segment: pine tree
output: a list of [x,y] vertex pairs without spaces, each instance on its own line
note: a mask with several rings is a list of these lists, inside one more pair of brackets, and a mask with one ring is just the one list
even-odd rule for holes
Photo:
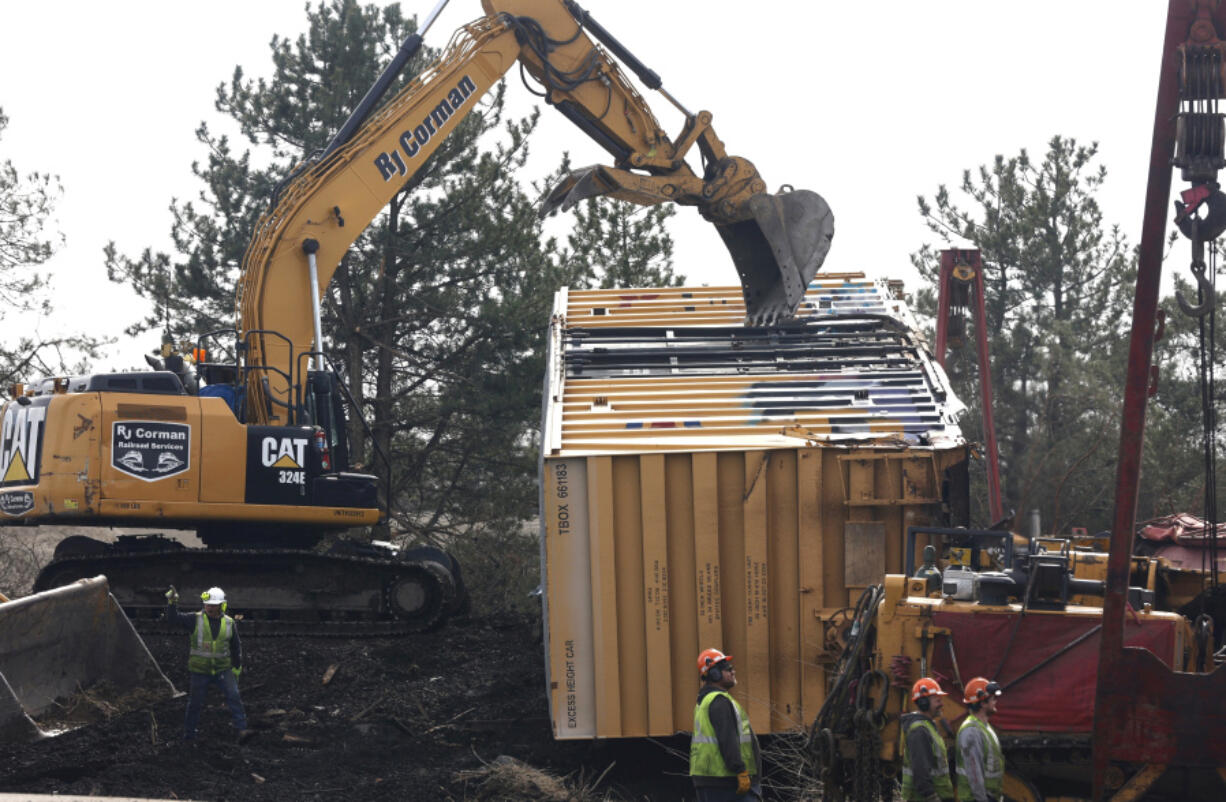
[[[670,204],[644,206],[596,195],[572,207],[573,225],[566,237],[567,248],[561,257],[570,284],[575,287],[592,288],[666,287],[684,285],[685,276],[673,272],[673,244],[666,222],[676,214],[676,207]],[[559,166],[546,180],[535,185],[538,191],[556,184],[572,171],[569,155],[564,155]]]
[[673,244],[665,226],[667,220],[677,213],[673,205],[642,206],[615,199],[594,197],[574,207],[575,227],[566,239],[570,249],[565,258],[581,284],[589,287],[614,288],[682,286],[686,277],[674,273],[672,260]]
[[[1135,254],[1118,227],[1107,228],[1095,197],[1107,175],[1104,167],[1094,165],[1097,147],[1054,136],[1041,162],[1032,161],[1025,149],[1016,157],[997,156],[993,165],[965,171],[960,188],[965,207],[942,185],[931,201],[921,196],[918,207],[930,231],[948,242],[961,240],[982,251],[985,277],[986,315],[1005,508],[1015,507],[1020,514],[1032,508],[1041,508],[1045,527],[1106,526],[1111,514],[1122,381],[1131,298],[1135,277]],[[973,439],[981,432],[980,403],[972,348],[949,358],[951,381],[971,410],[963,427]],[[940,246],[926,245],[911,258],[922,275],[936,286]],[[920,309],[935,313],[934,292],[921,293]],[[986,521],[986,503],[980,501],[977,520]]]
[[[50,259],[64,240],[63,236],[49,227],[56,202],[63,192],[58,177],[40,172],[20,173],[9,158],[0,163],[0,320],[25,314],[46,317],[52,312],[50,280],[37,269]],[[47,338],[35,338],[23,334],[0,343],[0,385],[68,372],[68,363],[83,356],[95,357],[100,343],[97,339],[79,333]],[[0,107],[0,137],[10,121]]]

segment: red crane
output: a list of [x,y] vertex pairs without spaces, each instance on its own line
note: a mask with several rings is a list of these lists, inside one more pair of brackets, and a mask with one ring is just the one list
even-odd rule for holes
[[939,284],[939,305],[936,340],[936,359],[944,369],[947,349],[952,338],[960,342],[965,335],[968,309],[974,301],[974,323],[982,404],[982,417],[986,455],[990,513],[993,525],[1000,522],[1003,517],[999,471],[998,450],[992,410],[993,404],[991,376],[985,319],[985,301],[982,262],[980,250],[942,250]]
[[[1140,472],[1147,399],[1156,375],[1151,368],[1173,163],[1183,168],[1183,178],[1191,182],[1177,219],[1181,230],[1193,240],[1193,270],[1203,282],[1205,265],[1199,258],[1220,232],[1207,231],[1210,217],[1226,206],[1215,175],[1225,161],[1217,100],[1226,95],[1222,72],[1226,49],[1217,32],[1226,30],[1226,5],[1192,0],[1169,0],[1151,150],[1125,392],[1096,695],[1093,746],[1093,799],[1138,798],[1166,771],[1212,770],[1226,765],[1226,671],[1201,674],[1172,672],[1148,650],[1123,647],[1123,627]],[[1144,768],[1123,782],[1118,763],[1144,764]],[[1203,310],[1183,303],[1185,310],[1195,314]]]

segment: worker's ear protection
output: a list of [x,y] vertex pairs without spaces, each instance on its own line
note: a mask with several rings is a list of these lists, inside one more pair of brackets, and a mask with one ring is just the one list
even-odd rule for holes
[[[206,604],[210,604],[209,597],[209,593],[206,589],[201,595],[202,602]],[[226,614],[228,607],[228,602],[224,601],[220,605],[222,614]]]
[[724,676],[724,669],[730,665],[725,661],[721,661],[710,668],[709,668],[706,674],[707,681],[713,683],[717,683],[721,682]]
[[923,696],[916,700],[915,703],[918,709],[922,712],[926,712],[930,709],[931,697],[929,696]]

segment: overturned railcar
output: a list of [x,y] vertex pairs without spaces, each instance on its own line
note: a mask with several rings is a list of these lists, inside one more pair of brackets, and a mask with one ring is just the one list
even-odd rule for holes
[[903,569],[906,527],[966,525],[968,447],[956,423],[963,409],[929,351],[895,284],[850,274],[822,274],[811,284],[796,319],[778,328],[746,328],[739,287],[559,291],[550,324],[540,471],[547,679],[555,737],[562,739],[655,736],[690,730],[697,679],[694,657],[711,645],[734,656],[738,671],[737,695],[760,733],[794,730],[812,721],[826,693],[826,669],[836,657],[859,590]]

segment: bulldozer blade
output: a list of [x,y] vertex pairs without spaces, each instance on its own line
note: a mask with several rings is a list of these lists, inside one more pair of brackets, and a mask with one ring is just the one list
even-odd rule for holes
[[795,190],[774,195],[761,194],[751,197],[747,204],[752,217],[746,220],[717,226],[740,277],[746,308],[746,322],[751,325],[769,325],[792,318],[803,298],[808,285],[820,268],[829,250],[834,231],[834,218],[829,206],[821,196],[809,190]]
[[49,720],[53,730],[70,728],[81,722],[61,717],[65,700],[86,693],[93,705],[116,713],[176,695],[176,689],[162,671],[111,594],[105,576],[100,576],[0,604],[0,742],[33,740],[51,734],[43,728]]

